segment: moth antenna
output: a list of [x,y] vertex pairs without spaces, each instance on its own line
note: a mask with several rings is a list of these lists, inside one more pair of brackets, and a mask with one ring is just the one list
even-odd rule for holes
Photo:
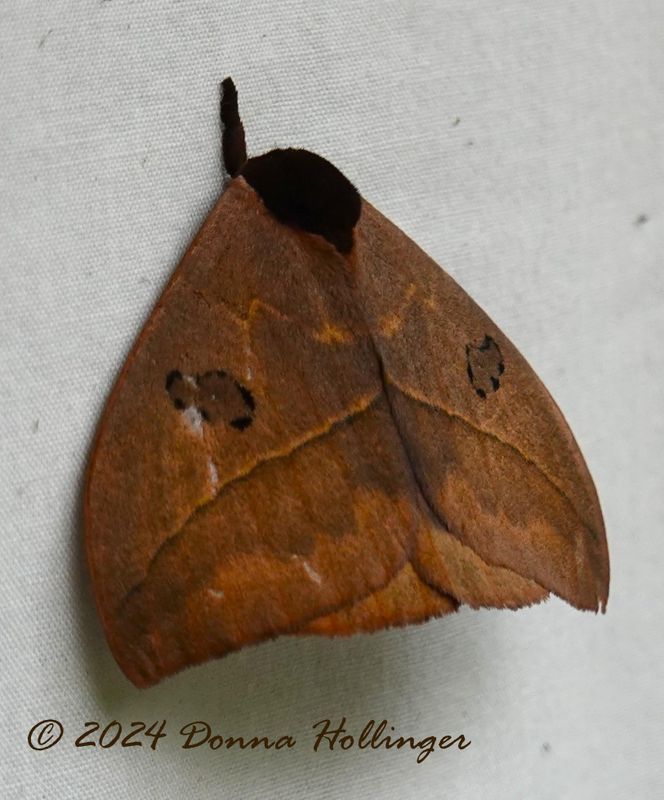
[[247,160],[244,128],[239,115],[236,88],[231,78],[227,76],[220,85],[220,115],[222,130],[222,149],[224,168],[231,177],[235,177],[241,170]]

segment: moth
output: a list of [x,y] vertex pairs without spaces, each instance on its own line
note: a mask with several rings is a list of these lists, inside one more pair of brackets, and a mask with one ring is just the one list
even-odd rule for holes
[[248,160],[235,86],[230,78],[222,82],[221,117],[226,187],[180,263],[127,358],[100,421],[88,469],[84,503],[86,553],[96,603],[111,650],[121,669],[134,684],[144,688],[183,668],[281,634],[345,635],[414,623],[454,612],[460,605],[514,609],[540,602],[552,592],[579,609],[604,610],[608,597],[609,566],[604,524],[595,488],[573,435],[547,390],[511,342],[449,275],[358,193],[340,171],[322,157],[302,149],[276,149]]

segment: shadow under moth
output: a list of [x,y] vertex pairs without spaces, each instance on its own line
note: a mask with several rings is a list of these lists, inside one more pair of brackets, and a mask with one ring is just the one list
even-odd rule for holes
[[280,634],[344,635],[419,622],[455,611],[458,606],[516,608],[539,602],[552,592],[580,609],[605,609],[609,580],[608,550],[598,498],[582,455],[558,407],[524,358],[475,302],[420,248],[372,206],[330,162],[304,149],[276,149],[248,160],[234,83],[223,81],[221,108],[223,158],[228,177],[222,194],[175,271],[127,359],[102,415],[89,465],[84,502],[86,552],[96,603],[111,650],[124,673],[136,686],[149,686],[178,670]]

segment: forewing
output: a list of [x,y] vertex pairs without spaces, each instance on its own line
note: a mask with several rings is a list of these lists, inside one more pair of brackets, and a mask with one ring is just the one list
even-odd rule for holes
[[356,290],[382,364],[382,379],[391,410],[423,499],[431,515],[431,527],[419,537],[413,564],[420,575],[433,585],[472,605],[523,605],[540,599],[550,590],[581,608],[595,609],[607,602],[609,569],[604,526],[595,489],[576,442],[556,404],[524,358],[474,301],[412,241],[365,201],[356,236]]
[[89,470],[85,501],[86,546],[96,599],[111,648],[122,669],[136,685],[148,685],[182,667],[283,632],[290,632],[382,589],[404,566],[420,514],[410,495],[410,474],[386,401],[372,345],[348,295],[347,262],[325,242],[277,224],[240,177],[230,184],[188,251],[131,352],[114,389],[101,422]]

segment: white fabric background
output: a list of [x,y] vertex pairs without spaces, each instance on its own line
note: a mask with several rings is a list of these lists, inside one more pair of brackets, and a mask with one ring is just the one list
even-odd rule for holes
[[[1,742],[4,796],[12,798],[529,798],[653,798],[661,795],[664,704],[662,565],[664,413],[664,4],[659,0],[441,0],[437,2],[142,2],[138,0],[1,0],[0,5],[0,386],[2,553]],[[112,661],[95,614],[83,562],[79,514],[82,477],[94,428],[117,371],[146,316],[220,189],[217,83],[229,73],[236,79],[251,154],[279,145],[304,146],[329,158],[381,209],[461,282],[522,350],[560,403],[588,460],[605,512],[612,562],[612,583],[607,615],[582,614],[557,600],[518,613],[466,611],[426,625],[343,641],[281,639],[183,673],[149,691],[134,690]],[[370,718],[387,718],[402,734],[463,733],[473,740],[469,750],[436,752],[419,766],[408,752],[311,752],[311,725],[322,718],[343,716],[356,731]],[[221,734],[294,734],[299,744],[292,752],[182,751],[175,734],[183,722],[207,718]],[[76,749],[72,740],[87,721],[164,719],[170,734],[157,749]],[[25,736],[34,721],[55,716],[67,726],[63,742],[45,753],[29,750]]]

